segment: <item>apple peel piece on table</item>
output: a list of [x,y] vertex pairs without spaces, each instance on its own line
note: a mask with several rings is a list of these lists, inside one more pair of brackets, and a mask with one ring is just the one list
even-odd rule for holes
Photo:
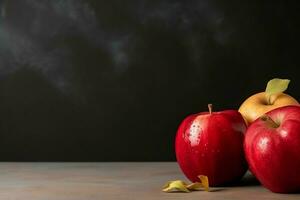
[[166,183],[163,187],[163,192],[191,192],[187,189],[187,185],[184,181],[178,180],[174,180],[176,181],[170,181]]
[[203,175],[201,175],[199,176],[200,182],[196,182],[189,184],[186,183],[186,182],[179,180],[172,181],[168,181],[163,187],[163,192],[171,193],[172,192],[183,192],[187,193],[193,191],[199,191],[204,189],[205,191],[209,191],[209,184],[208,177]]
[[187,185],[187,188],[190,190],[198,191],[199,190],[203,190],[203,189],[208,192],[209,190],[209,184],[208,177],[203,175],[199,175],[201,176],[198,176],[200,180],[200,182],[190,183],[192,184]]

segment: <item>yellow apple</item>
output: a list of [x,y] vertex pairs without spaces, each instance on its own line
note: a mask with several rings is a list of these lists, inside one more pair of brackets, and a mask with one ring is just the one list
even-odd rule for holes
[[274,78],[267,83],[267,88],[266,86],[265,92],[261,92],[253,95],[246,99],[242,104],[239,109],[239,111],[242,115],[247,123],[248,124],[250,124],[259,117],[261,116],[267,112],[279,107],[281,107],[289,105],[299,105],[298,101],[289,95],[284,93],[283,92],[287,89],[290,82],[290,80],[286,79],[284,79]]
[[265,92],[262,92],[255,94],[246,99],[242,104],[239,109],[239,111],[242,115],[248,124],[252,123],[255,120],[267,112],[279,107],[281,107],[289,105],[299,105],[298,101],[289,95],[284,93],[279,93],[271,95],[269,100],[268,101],[268,96]]

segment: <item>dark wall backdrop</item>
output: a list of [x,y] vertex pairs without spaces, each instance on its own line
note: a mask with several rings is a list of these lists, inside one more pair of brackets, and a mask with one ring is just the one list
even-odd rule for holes
[[206,110],[207,103],[213,103],[215,110],[236,109],[247,96],[263,90],[267,81],[274,77],[290,78],[292,81],[288,92],[296,98],[300,99],[299,60],[299,39],[300,15],[297,1],[256,1],[237,1],[193,0],[189,1],[133,0],[2,0],[0,4],[0,160],[5,161],[146,161],[175,160],[173,142],[177,127],[181,120],[190,113]]

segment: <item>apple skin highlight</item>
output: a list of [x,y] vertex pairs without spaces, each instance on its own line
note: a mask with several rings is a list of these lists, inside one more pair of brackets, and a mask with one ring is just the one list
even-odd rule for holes
[[216,112],[204,112],[188,116],[188,117],[184,119],[178,129],[175,141],[176,158],[181,169],[188,179],[194,182],[199,181],[198,176],[203,175],[208,176],[209,182],[211,186],[220,186],[230,184],[240,180],[247,170],[247,164],[244,155],[243,147],[244,133],[246,130],[246,125],[240,113],[235,110],[226,110],[228,111]]
[[269,121],[265,118],[259,118],[252,123],[246,131],[245,138],[244,148],[247,161],[248,161],[250,170],[264,186],[273,192],[280,193],[285,193],[300,192],[300,153],[300,106],[284,106],[286,107],[280,107],[265,114],[273,121]]

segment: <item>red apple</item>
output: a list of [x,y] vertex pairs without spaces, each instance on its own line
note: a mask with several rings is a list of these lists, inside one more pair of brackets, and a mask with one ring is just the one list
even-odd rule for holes
[[253,122],[249,127],[246,133],[244,147],[247,161],[248,161],[250,169],[257,178],[265,187],[274,192],[282,193],[299,192],[300,190],[300,106],[287,106],[275,109],[267,113]]
[[180,167],[187,178],[194,182],[199,181],[198,176],[201,175],[207,175],[211,186],[218,186],[228,184],[238,180],[243,176],[247,169],[247,165],[244,156],[243,145],[244,133],[246,129],[246,125],[243,118],[239,112],[235,110],[228,110],[220,112],[212,112],[210,107],[210,112],[203,112],[191,115],[184,119],[177,132],[175,144],[176,156]]

